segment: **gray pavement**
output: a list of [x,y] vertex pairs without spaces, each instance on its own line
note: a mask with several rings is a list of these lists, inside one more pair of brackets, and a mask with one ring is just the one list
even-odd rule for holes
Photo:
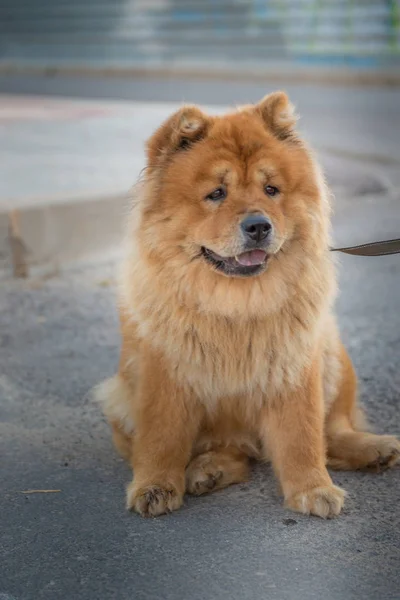
[[[124,510],[124,487],[131,477],[128,468],[113,451],[109,430],[97,407],[90,403],[87,392],[96,382],[114,372],[119,357],[113,265],[98,263],[74,268],[50,280],[7,281],[0,296],[0,449],[2,460],[0,563],[0,599],[5,600],[72,600],[112,600],[218,600],[312,600],[398,600],[400,555],[399,469],[377,475],[358,473],[334,473],[334,480],[348,490],[349,496],[343,516],[329,522],[297,515],[284,510],[270,466],[256,466],[250,482],[200,499],[188,498],[182,511],[156,520],[145,520]],[[400,348],[399,291],[400,260],[394,256],[375,259],[342,257],[340,270],[341,290],[338,309],[343,336],[359,372],[362,397],[375,428],[380,432],[400,433],[399,410],[400,372],[397,365]],[[347,206],[336,214],[336,227],[348,229]],[[28,489],[57,489],[56,493],[23,494]],[[352,224],[353,231],[370,219],[368,214]]]

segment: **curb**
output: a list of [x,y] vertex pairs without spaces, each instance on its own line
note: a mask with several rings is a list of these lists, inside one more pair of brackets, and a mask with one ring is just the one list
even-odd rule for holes
[[33,75],[53,77],[57,76],[114,77],[180,78],[234,81],[260,81],[308,84],[347,85],[355,87],[364,86],[376,86],[395,87],[400,86],[400,70],[395,67],[387,69],[383,68],[370,69],[365,71],[348,68],[332,67],[327,68],[313,66],[309,67],[299,66],[295,67],[279,66],[263,68],[247,68],[236,65],[196,66],[191,67],[183,66],[113,67],[77,66],[28,65],[12,63],[0,63],[0,75]]
[[129,201],[127,193],[105,196],[88,196],[81,200],[68,198],[53,204],[44,204],[34,207],[22,207],[17,210],[8,211],[0,210],[0,268],[13,273],[15,277],[28,277],[31,269],[45,265],[56,268],[61,264],[104,253],[120,245],[123,234],[123,216],[127,210]]

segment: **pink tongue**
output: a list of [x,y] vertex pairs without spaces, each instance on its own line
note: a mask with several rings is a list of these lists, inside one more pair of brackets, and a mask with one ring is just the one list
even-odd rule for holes
[[237,262],[243,266],[252,266],[259,265],[263,263],[266,257],[266,253],[262,250],[253,250],[251,251],[245,252],[235,257]]

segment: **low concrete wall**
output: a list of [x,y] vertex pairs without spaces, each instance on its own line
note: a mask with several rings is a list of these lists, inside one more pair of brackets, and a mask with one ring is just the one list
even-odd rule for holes
[[59,265],[81,259],[104,254],[120,246],[123,235],[123,218],[128,209],[129,202],[127,194],[110,197],[70,201],[66,199],[65,203],[59,203],[49,206],[38,206],[9,213],[0,213],[0,266],[4,272],[14,272],[18,276],[27,276],[32,268],[39,267],[44,265],[48,268],[58,268]]

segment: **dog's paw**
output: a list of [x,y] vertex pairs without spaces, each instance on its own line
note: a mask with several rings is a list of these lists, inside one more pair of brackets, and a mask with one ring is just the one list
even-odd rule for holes
[[196,470],[192,469],[187,476],[187,493],[194,495],[200,495],[211,492],[219,487],[223,479],[223,471],[216,469],[208,469],[210,470],[198,469]]
[[241,482],[247,480],[248,470],[248,460],[247,456],[233,449],[226,449],[218,451],[209,451],[199,455],[192,459],[186,470],[186,490],[189,494],[196,495],[200,495],[224,488],[231,484]]
[[392,467],[400,461],[400,441],[395,436],[387,435],[381,435],[379,436],[375,436],[374,443],[371,443],[370,452],[374,454],[373,459],[371,456],[371,461],[367,464],[366,468],[371,471],[378,472],[385,470]]
[[[395,436],[389,435],[378,435],[367,433],[354,432],[343,435],[343,442],[339,447],[339,449],[332,453],[328,446],[328,456],[327,463],[329,467],[339,470],[366,470],[372,472],[378,473],[394,466],[400,461],[400,442]],[[340,444],[340,439],[335,444]]]
[[346,493],[340,488],[331,484],[330,486],[317,487],[309,490],[297,493],[286,499],[285,506],[297,512],[305,514],[312,514],[325,519],[339,515],[343,506]]
[[177,492],[173,486],[169,486],[151,485],[137,489],[133,481],[128,487],[127,492],[127,500],[126,505],[128,510],[137,511],[142,517],[154,517],[171,512],[178,509],[182,504],[183,500],[183,496]]

